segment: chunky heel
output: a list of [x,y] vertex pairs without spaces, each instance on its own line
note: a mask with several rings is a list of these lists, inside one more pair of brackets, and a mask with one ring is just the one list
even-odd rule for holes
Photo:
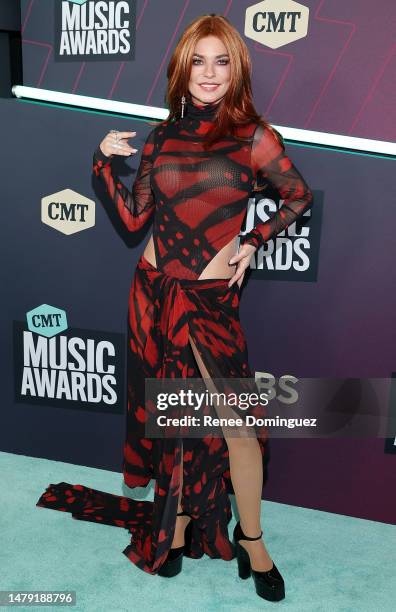
[[182,569],[183,556],[186,550],[190,548],[191,544],[192,528],[192,519],[191,515],[184,511],[176,514],[179,516],[190,516],[191,520],[190,521],[185,529],[185,543],[183,546],[175,548],[171,548],[165,561],[158,571],[158,575],[162,577],[173,577],[180,573]]
[[248,552],[240,545],[239,540],[253,541],[261,539],[262,533],[257,537],[253,538],[244,535],[239,520],[234,529],[234,544],[236,549],[236,553],[238,566],[238,574],[240,578],[245,579],[249,578],[249,576],[253,576],[257,595],[269,601],[279,601],[285,598],[285,587],[283,578],[274,562],[271,569],[267,571],[257,571],[252,569]]
[[236,551],[238,570],[238,574],[241,579],[248,579],[251,575],[251,571],[250,562],[248,554],[239,543],[234,541]]
[[180,573],[182,569],[183,551],[183,546],[175,549],[171,549],[166,560],[159,570],[157,575],[164,577],[173,577]]

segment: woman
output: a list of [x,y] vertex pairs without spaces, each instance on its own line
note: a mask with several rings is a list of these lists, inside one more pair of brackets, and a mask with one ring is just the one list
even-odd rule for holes
[[[109,131],[94,154],[94,171],[105,187],[128,231],[139,230],[153,216],[153,232],[137,265],[130,293],[128,316],[128,390],[127,435],[124,447],[123,476],[128,487],[146,486],[152,477],[156,480],[154,502],[141,502],[68,483],[51,484],[36,505],[69,511],[78,519],[103,522],[128,528],[133,538],[124,552],[131,561],[147,572],[173,577],[180,571],[183,554],[195,558],[204,555],[231,560],[236,553],[240,578],[254,577],[257,595],[273,601],[284,598],[284,581],[264,546],[260,522],[261,497],[268,452],[266,435],[217,437],[156,439],[145,437],[145,378],[255,378],[248,365],[246,344],[238,314],[240,286],[254,251],[297,219],[312,204],[312,193],[285,152],[280,135],[257,114],[252,103],[250,58],[244,41],[226,18],[212,14],[196,18],[182,34],[168,68],[167,100],[170,116],[151,130],[144,145],[138,170],[131,192],[123,185],[113,169],[112,160],[115,155],[127,157],[138,152],[127,141],[137,133]],[[273,217],[239,238],[249,194],[258,182],[271,182],[285,202]],[[232,516],[228,495],[234,491],[240,517],[234,531],[234,547],[228,538],[228,524]]]

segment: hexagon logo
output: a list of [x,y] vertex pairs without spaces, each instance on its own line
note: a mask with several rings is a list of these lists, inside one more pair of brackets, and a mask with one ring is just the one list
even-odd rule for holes
[[95,226],[95,202],[92,200],[70,189],[63,190],[42,198],[41,203],[41,219],[43,223],[66,235],[71,235]]
[[50,338],[64,331],[68,328],[67,317],[65,311],[56,307],[47,304],[43,304],[26,313],[27,326],[29,330],[45,337]]
[[295,41],[306,36],[308,30],[309,12],[309,8],[293,0],[263,0],[247,8],[245,19],[245,36],[254,40],[270,48],[275,49]]

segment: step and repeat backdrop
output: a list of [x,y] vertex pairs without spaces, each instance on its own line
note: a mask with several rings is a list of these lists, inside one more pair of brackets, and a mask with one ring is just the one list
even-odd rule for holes
[[[0,448],[5,451],[121,471],[126,405],[126,339],[128,294],[135,266],[149,237],[150,225],[136,235],[127,232],[92,168],[92,153],[109,129],[136,131],[137,156],[114,161],[123,182],[131,188],[145,138],[152,127],[149,121],[13,99],[0,100],[3,143],[1,174],[3,214],[2,267],[3,302],[1,360],[3,376],[3,403]],[[396,471],[396,431],[389,427],[386,438],[378,436],[381,418],[396,419],[396,361],[395,204],[394,159],[286,142],[287,152],[314,192],[314,207],[273,242],[269,251],[258,251],[242,292],[240,313],[248,344],[250,365],[258,378],[276,389],[281,379],[324,378],[356,379],[361,392],[370,378],[388,379],[384,393],[372,400],[376,405],[372,436],[325,439],[272,439],[266,499],[387,522],[396,522],[395,510],[391,503]],[[394,85],[389,79],[395,60],[392,49],[392,2],[379,1],[373,14],[372,1],[311,1],[219,2],[160,1],[106,0],[24,0],[21,5],[24,84],[53,90],[164,107],[167,62],[182,30],[196,15],[213,12],[226,15],[243,35],[252,55],[255,107],[274,124],[394,141]],[[254,194],[247,205],[246,230],[280,206],[279,197],[274,191]],[[285,9],[279,18],[279,4]]]
[[396,61],[394,35],[396,20],[394,2],[390,0],[346,0],[266,0],[256,3],[250,0],[159,0],[107,0],[103,3],[91,0],[22,0],[22,23],[24,66],[24,84],[53,90],[163,107],[166,82],[166,67],[179,36],[187,24],[200,14],[216,13],[226,16],[243,36],[251,55],[253,67],[252,79],[257,109],[275,124],[394,142],[396,135],[396,115],[394,74]]

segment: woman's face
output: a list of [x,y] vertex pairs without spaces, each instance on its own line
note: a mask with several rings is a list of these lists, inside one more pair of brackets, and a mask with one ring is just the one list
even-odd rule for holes
[[230,59],[225,46],[220,39],[212,35],[199,39],[195,47],[192,59],[192,64],[189,85],[189,91],[192,97],[192,101],[198,103],[211,103],[219,101],[225,94],[229,86],[231,73],[230,66]]

